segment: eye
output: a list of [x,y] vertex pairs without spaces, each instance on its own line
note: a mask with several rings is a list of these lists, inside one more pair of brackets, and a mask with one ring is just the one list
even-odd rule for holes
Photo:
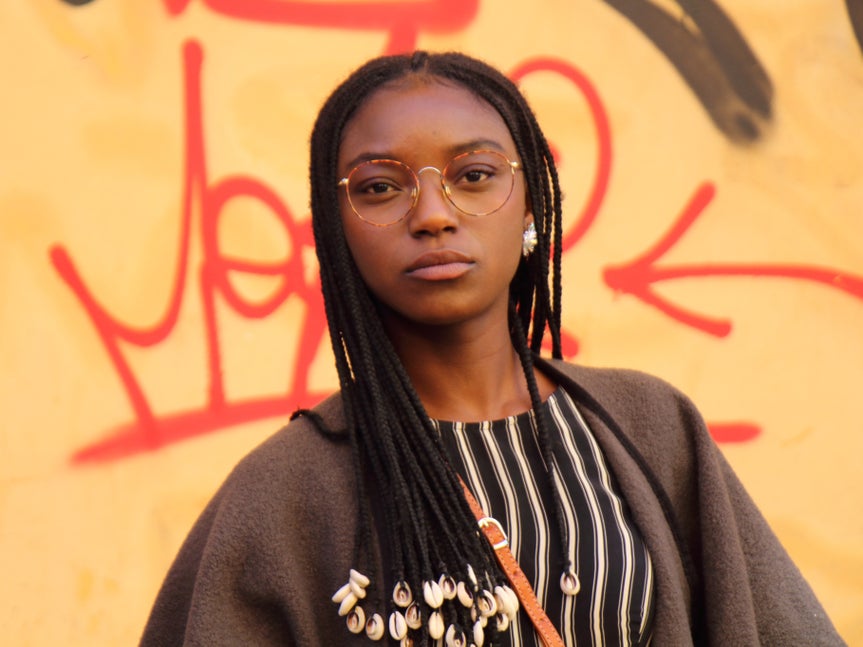
[[409,169],[400,163],[390,160],[373,160],[360,165],[353,170],[349,177],[349,189],[354,200],[360,201],[370,204],[384,203],[401,197],[406,194],[410,195],[413,188],[412,176]]
[[447,183],[454,189],[466,191],[477,191],[490,189],[504,177],[504,173],[509,172],[508,161],[504,156],[494,151],[476,151],[471,153],[457,156],[450,163],[445,171]]
[[463,187],[478,188],[494,180],[497,175],[497,170],[492,166],[484,164],[472,164],[472,165],[454,169],[449,180],[450,184]]
[[492,169],[472,168],[473,169],[468,169],[461,174],[462,181],[469,183],[477,183],[490,178],[494,175],[494,171]]
[[356,193],[371,195],[379,195],[401,190],[392,180],[379,179],[363,181],[355,190]]

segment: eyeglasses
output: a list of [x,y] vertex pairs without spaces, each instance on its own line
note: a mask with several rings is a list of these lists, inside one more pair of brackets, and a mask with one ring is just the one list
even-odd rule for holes
[[485,216],[500,210],[508,200],[513,190],[515,172],[522,169],[519,163],[511,161],[501,152],[490,150],[476,150],[456,155],[441,169],[427,165],[416,172],[404,163],[388,159],[376,159],[360,163],[338,182],[338,186],[345,186],[348,201],[353,211],[361,220],[378,227],[390,226],[402,220],[416,207],[420,194],[419,175],[428,170],[439,173],[442,190],[448,201],[461,212],[474,216]]

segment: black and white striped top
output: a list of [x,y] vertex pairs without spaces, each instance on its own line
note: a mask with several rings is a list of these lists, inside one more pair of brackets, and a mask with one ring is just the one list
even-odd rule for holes
[[[490,422],[435,422],[453,465],[471,489],[486,514],[500,521],[507,533],[513,553],[551,619],[556,624],[567,646],[648,645],[653,619],[653,572],[650,556],[607,467],[599,447],[571,397],[560,388],[545,402],[553,425],[549,432],[559,443],[554,458],[563,482],[561,492],[571,560],[581,581],[581,591],[575,596],[564,596],[559,585],[562,549],[553,514],[553,501],[539,445],[532,411]],[[527,615],[522,611],[517,622],[500,636],[511,644],[526,647],[540,644]]]

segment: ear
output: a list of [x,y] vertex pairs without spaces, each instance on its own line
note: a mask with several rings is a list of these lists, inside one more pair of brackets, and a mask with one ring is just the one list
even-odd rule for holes
[[526,209],[524,216],[523,225],[523,229],[527,229],[530,224],[535,222],[534,217],[532,213],[529,209]]

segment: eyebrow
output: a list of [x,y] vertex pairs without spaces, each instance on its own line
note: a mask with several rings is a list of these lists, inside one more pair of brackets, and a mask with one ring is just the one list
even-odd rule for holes
[[[507,153],[504,147],[498,140],[479,138],[463,142],[451,146],[446,149],[446,154],[453,157],[459,154],[475,150],[486,149],[495,150],[505,154]],[[349,170],[361,163],[374,160],[387,159],[401,161],[398,156],[390,152],[382,151],[366,151],[349,160],[345,167]]]
[[489,139],[475,139],[451,147],[448,149],[448,153],[453,156],[474,150],[485,149],[492,149],[504,153],[506,152],[502,144],[495,140]]

